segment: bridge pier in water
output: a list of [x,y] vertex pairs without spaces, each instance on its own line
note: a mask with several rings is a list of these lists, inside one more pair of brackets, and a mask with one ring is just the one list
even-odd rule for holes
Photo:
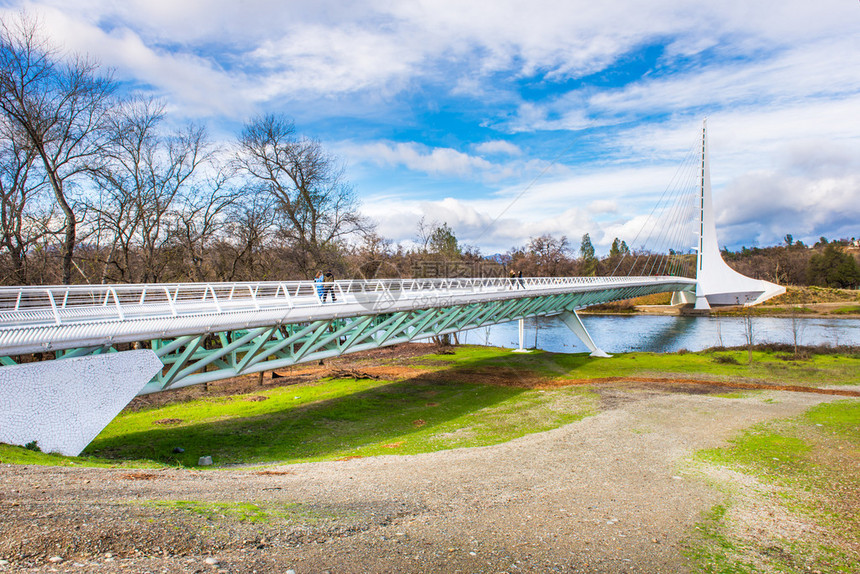
[[597,346],[594,342],[575,310],[565,311],[560,314],[560,318],[565,324],[586,346],[591,352],[590,357],[610,358],[611,356]]

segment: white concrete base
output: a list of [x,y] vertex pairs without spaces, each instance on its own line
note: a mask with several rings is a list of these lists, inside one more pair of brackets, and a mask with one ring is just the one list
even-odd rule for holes
[[696,302],[694,307],[696,310],[703,311],[709,310],[711,309],[710,305],[706,296],[702,295],[697,295]]
[[677,291],[672,293],[672,297],[670,303],[673,306],[686,304],[695,303],[696,299],[695,294],[685,291]]
[[138,392],[164,366],[152,350],[129,351],[0,367],[0,442],[22,446],[35,441],[42,452],[53,452],[76,457],[134,397]]

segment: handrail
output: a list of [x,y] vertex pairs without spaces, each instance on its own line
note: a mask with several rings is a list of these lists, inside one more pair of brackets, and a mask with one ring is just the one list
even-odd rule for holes
[[490,294],[513,290],[530,291],[562,290],[572,287],[679,281],[692,284],[695,280],[685,277],[629,277],[430,278],[355,280],[346,280],[325,284],[337,294],[336,302],[322,302],[317,295],[318,284],[312,281],[288,281],[209,283],[119,284],[92,285],[0,287],[0,326],[50,322],[57,325],[84,320],[89,316],[98,320],[123,320],[130,317],[157,316],[178,316],[184,313],[222,314],[235,311],[340,305],[356,302],[356,297],[406,297],[431,294],[435,296],[474,294]]

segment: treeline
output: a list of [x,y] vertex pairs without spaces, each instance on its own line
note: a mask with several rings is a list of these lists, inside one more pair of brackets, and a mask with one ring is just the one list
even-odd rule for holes
[[790,234],[785,236],[783,245],[760,248],[741,248],[738,252],[722,251],[723,258],[733,268],[746,275],[784,285],[812,285],[828,287],[853,289],[860,288],[860,243],[854,238],[828,241],[824,236],[811,246],[807,246],[801,241],[795,241]]

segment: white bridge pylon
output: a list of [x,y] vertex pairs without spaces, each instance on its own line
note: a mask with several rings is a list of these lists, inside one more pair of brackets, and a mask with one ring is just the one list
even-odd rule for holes
[[[754,305],[786,292],[785,287],[763,280],[754,279],[741,274],[729,267],[722,258],[718,245],[712,197],[708,146],[707,141],[707,124],[705,119],[702,129],[700,190],[698,210],[698,224],[696,232],[698,237],[696,271],[697,283],[695,295],[695,309],[708,310],[713,306],[728,305]],[[687,299],[682,296],[674,298],[673,302]]]

